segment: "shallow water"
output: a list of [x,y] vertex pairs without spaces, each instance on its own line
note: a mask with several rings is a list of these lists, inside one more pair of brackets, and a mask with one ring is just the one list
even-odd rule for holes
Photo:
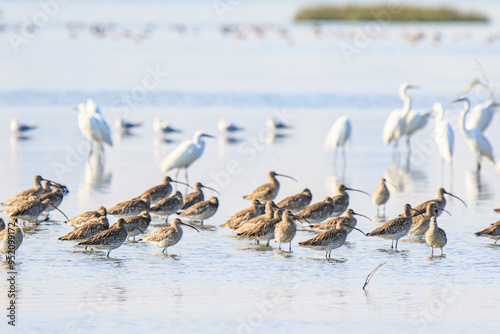
[[[497,25],[397,25],[384,28],[388,36],[371,42],[349,65],[339,50],[339,39],[315,38],[309,25],[290,25],[282,17],[280,23],[287,25],[295,41],[289,45],[273,35],[263,40],[251,36],[242,41],[220,36],[218,19],[197,18],[187,21],[190,28],[199,27],[200,35],[179,36],[153,15],[151,21],[140,16],[134,22],[112,15],[118,25],[140,29],[152,21],[158,25],[149,38],[138,44],[125,40],[97,39],[84,32],[70,40],[64,24],[70,19],[92,23],[101,20],[108,7],[93,2],[87,9],[77,2],[48,25],[17,54],[2,46],[0,68],[8,79],[0,81],[0,105],[5,132],[0,147],[1,200],[29,187],[35,174],[62,182],[71,190],[60,207],[69,217],[101,205],[108,207],[139,194],[162,180],[158,162],[181,141],[189,138],[198,128],[220,137],[207,143],[204,155],[189,171],[190,184],[199,181],[217,187],[221,193],[219,211],[198,233],[186,227],[183,239],[164,256],[153,246],[128,242],[105,258],[104,252],[84,252],[72,243],[56,240],[70,230],[59,213],[51,212],[51,220],[25,229],[25,240],[17,254],[17,332],[29,332],[164,331],[224,333],[303,332],[310,329],[349,332],[471,332],[492,329],[497,315],[498,283],[497,248],[489,240],[476,238],[473,233],[498,220],[492,209],[498,206],[499,177],[486,162],[479,177],[474,173],[475,161],[458,130],[458,107],[449,104],[478,72],[473,57],[478,57],[492,79],[500,78],[498,63],[499,42],[484,46],[483,37],[499,29]],[[371,192],[383,175],[398,185],[387,207],[387,218],[397,217],[405,203],[417,204],[434,196],[440,185],[467,201],[468,208],[451,198],[446,208],[453,216],[442,215],[438,221],[449,237],[444,257],[432,257],[425,243],[400,241],[398,252],[390,250],[389,241],[350,233],[347,245],[332,252],[332,260],[324,260],[324,252],[298,247],[298,243],[316,234],[300,229],[292,244],[292,253],[253,245],[218,227],[234,213],[250,204],[240,197],[266,181],[270,170],[296,177],[298,183],[283,178],[278,200],[309,186],[315,202],[335,193],[338,183]],[[422,85],[422,89],[411,93],[415,108],[423,109],[440,100],[449,112],[447,116],[455,128],[456,146],[453,173],[442,167],[432,139],[433,121],[413,139],[413,154],[408,163],[405,143],[399,167],[391,163],[391,149],[382,146],[381,135],[387,113],[401,106],[396,90],[402,80]],[[86,142],[78,131],[74,106],[89,97],[94,98],[111,124],[117,116],[145,123],[130,136],[114,136],[114,148],[107,149],[104,162],[88,155]],[[345,168],[339,160],[335,166],[333,153],[322,150],[325,136],[336,118],[347,113],[353,125],[353,139],[347,150]],[[124,96],[131,96],[151,68],[159,67],[170,75],[138,102],[125,110],[119,103]],[[443,41],[434,47],[426,40],[415,46],[400,37],[405,30],[443,31]],[[8,122],[12,116],[40,126],[23,140],[9,137]],[[154,117],[164,118],[185,131],[162,140],[151,130]],[[228,142],[217,132],[216,123],[222,116],[247,128]],[[294,128],[274,137],[263,125],[270,115],[285,117]],[[367,195],[351,193],[351,208],[374,218],[376,210]],[[21,4],[3,4],[5,22],[12,22],[13,13],[34,12]],[[7,307],[6,263],[1,262],[1,306]],[[486,133],[495,148],[500,141],[498,116]],[[381,262],[387,262],[375,275],[365,291],[361,290],[367,274]],[[367,233],[380,224],[359,218],[357,226]],[[247,10],[256,21],[265,5],[259,1]],[[324,29],[351,31],[364,25],[336,24]],[[295,2],[280,2],[272,7],[275,12],[288,11]],[[480,6],[497,14],[499,5],[480,1]],[[473,37],[455,42],[452,36],[458,36],[469,30]],[[160,229],[163,222],[156,218],[147,233]],[[145,6],[150,12],[160,5],[153,0]],[[100,14],[95,21],[85,15],[93,10]],[[166,9],[183,10],[183,6],[169,3]],[[131,11],[139,7],[132,1],[123,7]],[[3,318],[1,331],[11,330]],[[3,46],[9,45],[3,32],[0,39]],[[478,93],[472,100],[484,97]]]

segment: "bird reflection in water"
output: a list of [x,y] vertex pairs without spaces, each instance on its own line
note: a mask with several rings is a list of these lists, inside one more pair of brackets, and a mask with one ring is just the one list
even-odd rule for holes
[[82,184],[80,188],[82,195],[89,195],[94,190],[103,191],[109,187],[112,179],[112,174],[109,170],[107,173],[105,166],[105,159],[104,152],[100,150],[94,150],[88,157],[85,168],[84,176]]
[[488,183],[481,180],[481,175],[479,170],[473,169],[467,169],[465,175],[465,184],[467,195],[468,201],[482,200],[489,199],[493,197],[492,192]]

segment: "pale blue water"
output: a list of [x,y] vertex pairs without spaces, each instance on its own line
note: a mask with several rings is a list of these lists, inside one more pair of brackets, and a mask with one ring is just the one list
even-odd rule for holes
[[[499,206],[499,181],[492,167],[485,163],[479,181],[473,172],[474,158],[457,129],[459,107],[449,104],[479,72],[473,59],[477,56],[493,81],[498,82],[500,41],[485,46],[484,38],[498,31],[498,3],[489,1],[474,2],[474,8],[487,9],[494,19],[490,25],[398,25],[383,27],[383,38],[374,39],[348,63],[339,48],[342,40],[333,34],[364,29],[365,25],[335,23],[324,28],[327,34],[318,40],[309,25],[293,25],[290,18],[301,1],[242,2],[224,22],[217,17],[210,1],[170,2],[73,2],[67,5],[17,53],[9,46],[7,30],[0,34],[0,106],[3,139],[0,143],[0,200],[31,186],[35,174],[58,180],[71,190],[60,207],[69,217],[104,204],[108,207],[137,195],[162,180],[158,162],[180,142],[199,129],[220,137],[215,124],[222,116],[245,127],[236,145],[224,144],[223,138],[208,140],[204,155],[189,171],[190,182],[199,181],[219,187],[221,207],[200,234],[186,228],[184,238],[164,256],[153,246],[128,242],[105,258],[103,253],[85,253],[71,244],[56,239],[72,229],[61,223],[62,217],[54,212],[51,221],[27,230],[24,242],[17,254],[18,317],[15,332],[65,333],[161,331],[225,333],[295,333],[307,331],[374,332],[483,332],[496,328],[499,268],[496,260],[499,248],[472,234],[499,219],[492,209]],[[453,216],[441,216],[439,222],[449,235],[445,258],[428,258],[430,251],[426,244],[400,242],[400,252],[389,251],[389,242],[352,233],[345,246],[332,252],[333,261],[323,260],[324,253],[298,247],[298,242],[313,237],[313,232],[299,231],[292,245],[292,253],[256,247],[217,227],[248,203],[240,197],[266,181],[270,169],[295,177],[299,183],[283,178],[278,200],[309,186],[315,202],[335,193],[338,182],[371,192],[383,175],[398,183],[386,210],[389,218],[398,216],[406,202],[416,204],[433,197],[440,185],[467,201],[468,209],[454,199],[446,206]],[[405,158],[399,168],[391,165],[391,150],[381,144],[382,128],[389,111],[402,106],[396,91],[403,80],[423,86],[411,94],[416,109],[426,109],[439,100],[444,105],[455,130],[456,144],[453,178],[448,170],[443,171],[432,139],[433,121],[413,139],[414,154],[408,169]],[[129,137],[114,136],[114,148],[108,149],[103,170],[84,152],[85,141],[77,129],[75,105],[91,97],[99,104],[110,125],[120,115],[145,124]],[[353,125],[353,139],[347,150],[347,167],[334,169],[333,153],[322,150],[325,136],[336,117],[348,114]],[[290,44],[270,31],[262,41],[246,28],[244,41],[220,35],[220,26],[227,22],[269,22],[273,19],[287,28],[294,41]],[[156,25],[149,38],[137,44],[127,39],[95,38],[88,33],[89,24],[109,22],[137,33],[151,22]],[[40,9],[35,2],[1,2],[2,21],[11,27]],[[170,73],[158,85],[125,110],[121,102],[138,90],[151,67]],[[162,117],[184,131],[163,144],[151,128],[154,117]],[[286,116],[293,129],[274,139],[264,127],[267,116],[280,114]],[[7,126],[12,117],[40,126],[25,140],[11,139]],[[434,47],[427,38],[415,46],[402,38],[403,32],[422,30],[428,35],[441,30],[442,41]],[[353,192],[350,206],[371,217],[376,213],[369,197]],[[65,27],[68,20],[86,22],[88,28],[71,40]],[[495,150],[500,140],[498,116],[486,133]],[[1,263],[0,308],[7,307],[5,265]],[[366,293],[361,289],[367,274],[381,262],[387,262],[373,278]],[[189,32],[183,37],[171,29],[171,23],[185,23]],[[376,227],[378,223],[360,219],[357,226],[367,232]],[[2,310],[1,331],[11,333]],[[147,232],[160,228],[162,222],[157,219]],[[471,98],[476,102],[485,97],[479,93]]]

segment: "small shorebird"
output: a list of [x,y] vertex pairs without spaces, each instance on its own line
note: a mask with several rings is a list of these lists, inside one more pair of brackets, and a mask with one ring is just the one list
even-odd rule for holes
[[477,237],[478,236],[483,236],[488,237],[495,240],[495,245],[497,242],[499,238],[500,240],[500,221],[497,221],[486,228],[480,231],[475,233]]
[[184,197],[184,203],[182,207],[182,209],[186,209],[193,205],[202,201],[204,201],[204,195],[202,189],[202,188],[206,188],[211,190],[215,192],[220,195],[220,193],[216,190],[212,188],[205,186],[201,183],[197,182],[194,187],[194,191],[188,194]]
[[42,194],[43,192],[43,188],[41,184],[41,181],[45,180],[40,175],[36,175],[34,179],[34,188],[29,189],[17,194],[17,195],[2,203],[3,206],[7,206],[11,205],[20,200],[25,200],[32,196],[38,196]]
[[62,189],[57,187],[57,188],[52,190],[51,192],[42,194],[38,198],[42,203],[46,201],[47,200],[49,201],[51,205],[48,205],[46,211],[48,212],[54,210],[59,207],[62,202],[64,195],[63,191]]
[[139,239],[139,243],[147,242],[164,250],[161,252],[167,254],[167,248],[172,246],[178,243],[181,239],[183,235],[183,231],[181,225],[187,226],[192,228],[199,232],[197,228],[191,225],[182,222],[180,218],[175,218],[171,226],[167,226],[143,238]]
[[312,228],[317,229],[325,229],[327,230],[336,227],[339,221],[342,223],[348,234],[352,232],[352,228],[357,226],[357,221],[354,216],[356,215],[364,217],[371,221],[371,219],[364,215],[357,213],[352,209],[348,209],[343,216],[334,218],[326,221],[322,223],[313,225]]
[[339,195],[332,197],[333,202],[334,206],[334,209],[331,215],[332,216],[339,216],[344,213],[347,209],[349,205],[349,195],[346,191],[355,191],[363,193],[369,196],[371,195],[361,190],[346,187],[344,184],[339,184],[338,189]]
[[379,184],[379,185],[374,191],[372,194],[372,202],[376,207],[377,205],[377,217],[379,214],[379,207],[383,205],[384,211],[384,217],[385,215],[385,210],[386,204],[388,201],[390,197],[390,193],[387,187],[385,178],[381,178]]
[[127,121],[121,118],[117,118],[116,120],[115,118],[115,126],[122,134],[126,134],[130,133],[130,130],[134,128],[142,126],[142,122],[137,122],[135,123]]
[[[436,203],[438,206],[440,210],[445,208],[446,204],[446,199],[443,194],[445,194],[449,195],[459,200],[467,207],[466,203],[463,200],[456,196],[448,192],[443,188],[439,188],[437,194],[437,198],[422,203],[415,207],[416,210],[424,212],[429,204],[434,203]],[[438,216],[440,216],[442,212],[440,211],[439,210]]]
[[273,217],[273,214],[276,207],[275,203],[272,201],[268,201],[265,205],[265,213],[252,218],[245,222],[240,224],[238,227],[234,228],[232,232],[238,234],[240,234],[246,231],[251,229],[263,219],[269,219]]
[[315,203],[295,215],[306,220],[312,224],[316,224],[322,222],[332,215],[334,209],[334,205],[333,201],[331,197],[326,197],[323,201]]
[[213,216],[217,211],[219,204],[217,197],[211,196],[208,200],[197,203],[179,213],[180,216],[189,219],[193,221],[200,221],[203,226],[203,221]]
[[290,218],[291,214],[292,214],[290,210],[286,210],[283,214],[282,219],[274,228],[274,236],[275,242],[279,243],[279,248],[281,251],[281,243],[289,243],[289,251],[291,251],[291,242],[296,234],[297,228],[295,222]]
[[[5,209],[2,212],[12,217],[15,217],[21,220],[26,220],[30,221],[34,219],[37,224],[37,217],[42,214],[42,213],[47,206],[42,203],[37,197],[31,195],[27,200],[19,201]],[[48,204],[48,200],[46,203]]]
[[10,223],[8,227],[0,231],[0,253],[5,253],[5,260],[8,261],[8,253],[12,254],[14,252],[19,248],[23,241],[24,234],[22,230],[19,226],[18,222],[16,218],[12,218]]
[[189,186],[188,184],[179,181],[173,180],[168,176],[166,176],[163,180],[162,184],[153,187],[145,191],[144,193],[137,197],[138,198],[144,197],[149,195],[151,198],[151,203],[155,203],[166,198],[170,195],[172,191],[172,187],[171,183],[177,183]]
[[259,241],[266,241],[266,247],[269,247],[270,240],[274,239],[274,233],[275,227],[282,219],[282,217],[279,210],[275,210],[272,218],[264,218],[258,223],[250,229],[238,235],[244,237],[246,237]]
[[366,234],[368,236],[378,236],[383,238],[392,240],[391,245],[391,249],[393,249],[394,240],[396,241],[395,245],[395,249],[397,250],[398,240],[407,234],[408,234],[412,224],[412,215],[411,210],[419,211],[411,208],[410,204],[405,204],[404,210],[404,214],[397,218],[388,221],[371,232]]
[[13,118],[10,123],[10,128],[11,132],[17,133],[20,134],[28,131],[33,130],[37,128],[37,126],[32,125],[22,124],[17,121],[17,119]]
[[174,132],[181,133],[182,131],[171,126],[170,126],[169,122],[165,121],[160,120],[162,119],[156,118],[155,119],[153,123],[153,129],[158,133],[163,134],[172,133]]
[[126,239],[128,234],[127,231],[125,219],[121,218],[110,228],[101,232],[94,236],[78,244],[80,246],[84,246],[98,249],[102,249],[107,250],[106,257],[109,257],[110,251],[119,247],[123,244]]
[[177,213],[182,207],[183,203],[183,199],[182,195],[180,191],[176,191],[176,193],[172,196],[164,199],[152,206],[149,210],[150,212],[161,215],[167,215],[166,219],[168,223],[168,216]]
[[240,211],[232,216],[227,222],[221,225],[221,227],[228,227],[232,229],[236,229],[244,223],[262,214],[262,208],[264,207],[259,200],[255,199],[250,207]]
[[51,182],[49,181],[45,181],[44,185],[43,186],[43,194],[50,193],[52,191]]
[[240,131],[244,130],[244,128],[240,127],[235,124],[225,121],[227,120],[221,119],[218,122],[217,126],[219,130],[219,131],[229,133]]
[[412,225],[408,234],[411,240],[415,236],[420,237],[424,236],[429,227],[430,222],[432,217],[437,217],[440,211],[447,211],[443,209],[439,209],[438,205],[436,203],[432,203],[428,205],[425,213],[413,216],[412,221]]
[[312,199],[312,195],[309,189],[305,188],[299,193],[288,197],[279,202],[277,206],[283,210],[289,210],[293,213],[296,213],[302,211],[310,205]]
[[269,117],[266,121],[266,127],[270,129],[271,130],[276,131],[290,128],[290,126],[282,122],[280,122],[275,119],[271,117]]
[[[88,221],[79,227],[59,238],[59,240],[63,241],[67,240],[76,241],[82,241],[92,237],[103,231],[107,230],[109,227],[109,222],[106,216],[100,216],[102,217],[92,219]],[[87,247],[84,248],[87,249]]]
[[128,234],[128,237],[133,237],[135,242],[135,236],[141,233],[141,231],[143,232],[148,228],[151,221],[151,217],[148,211],[143,211],[138,215],[125,218],[126,226]]
[[270,182],[259,187],[252,192],[242,198],[249,200],[257,199],[262,202],[265,202],[270,200],[274,200],[279,190],[280,185],[275,176],[280,176],[289,178],[297,182],[295,179],[289,176],[281,174],[271,171],[268,175]]
[[[325,258],[331,258],[331,251],[342,246],[345,242],[348,234],[347,226],[339,220],[335,228],[327,230],[312,238],[306,241],[298,243],[301,246],[307,246],[325,251]],[[350,227],[359,231],[364,234],[362,231],[355,227]]]
[[85,212],[67,221],[66,220],[66,225],[73,226],[79,226],[91,219],[96,218],[102,216],[106,217],[107,215],[107,211],[105,207],[104,206],[100,206],[97,210]]
[[443,248],[447,243],[447,238],[446,234],[444,230],[438,227],[436,217],[431,217],[430,225],[429,228],[425,234],[425,238],[426,242],[431,248],[431,256],[433,256],[433,248],[441,248],[441,256],[443,256]]
[[116,205],[110,209],[108,209],[108,214],[115,215],[121,215],[125,216],[132,215],[136,215],[145,210],[149,210],[151,202],[150,196],[144,196],[142,197],[123,202]]

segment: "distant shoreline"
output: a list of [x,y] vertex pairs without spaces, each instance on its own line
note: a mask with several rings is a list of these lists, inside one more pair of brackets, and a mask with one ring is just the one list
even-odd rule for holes
[[489,18],[485,14],[475,11],[462,11],[444,6],[432,7],[401,5],[340,5],[321,4],[300,8],[295,17],[295,21],[374,21],[397,22],[488,22]]

